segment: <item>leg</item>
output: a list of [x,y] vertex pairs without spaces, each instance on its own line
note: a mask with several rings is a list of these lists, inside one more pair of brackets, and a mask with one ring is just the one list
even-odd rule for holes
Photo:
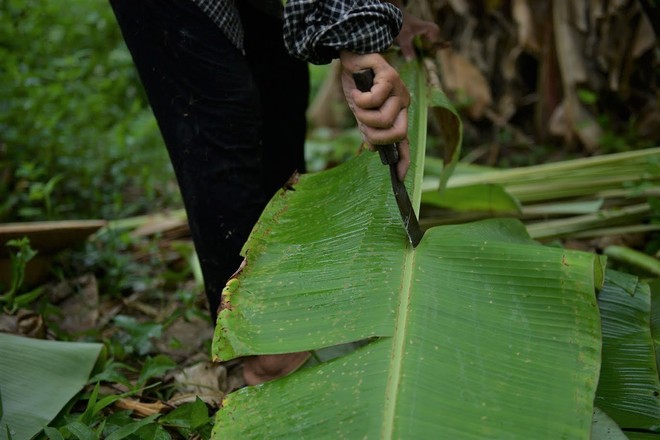
[[291,56],[284,47],[281,20],[252,8],[250,2],[242,1],[238,3],[245,34],[244,43],[247,60],[258,87],[263,116],[264,174],[264,185],[270,196],[282,187],[296,170],[301,173],[306,172],[304,153],[304,146],[307,126],[306,113],[309,97],[309,72],[307,63]]
[[[282,22],[251,7],[249,2],[238,2],[245,34],[245,48],[247,60],[257,84],[264,118],[263,124],[264,166],[264,185],[270,196],[283,186],[296,170],[301,173],[305,173],[304,145],[306,134],[306,113],[309,95],[309,73],[307,63],[292,57],[286,50],[283,43]],[[243,359],[243,376],[247,385],[254,385],[284,376],[298,369],[310,356],[310,352],[300,352],[287,354],[250,356]]]
[[239,252],[269,196],[263,189],[260,133],[261,129],[260,106],[257,90],[245,58],[193,2],[174,0],[110,0],[117,19],[147,95],[169,153],[182,194],[194,243],[201,263],[211,315],[215,322],[222,288],[241,262]]

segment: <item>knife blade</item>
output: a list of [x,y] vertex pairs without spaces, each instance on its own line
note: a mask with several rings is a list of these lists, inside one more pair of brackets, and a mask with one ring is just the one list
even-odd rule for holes
[[[398,179],[396,165],[399,159],[398,149],[396,144],[388,144],[386,145],[377,145],[376,148],[379,153],[381,161],[384,165],[389,165],[391,183],[392,188],[408,239],[414,249],[421,240],[423,233],[419,225],[418,218],[413,207],[404,183]],[[353,78],[357,88],[362,92],[368,92],[373,85],[374,73],[372,69],[365,69],[353,73]]]

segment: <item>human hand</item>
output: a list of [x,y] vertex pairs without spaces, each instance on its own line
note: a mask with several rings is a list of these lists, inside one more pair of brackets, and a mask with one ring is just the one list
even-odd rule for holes
[[386,0],[399,8],[403,15],[403,20],[402,27],[394,42],[400,48],[404,58],[408,61],[413,60],[416,56],[414,45],[415,38],[419,36],[426,43],[436,43],[439,41],[440,31],[438,25],[432,22],[421,19],[416,16],[411,14],[406,11],[401,0]]
[[[397,175],[399,180],[403,181],[410,165],[409,145],[407,136],[408,126],[407,109],[410,103],[410,96],[406,86],[396,70],[379,54],[358,54],[347,51],[341,51],[340,58],[342,69],[342,87],[348,104],[358,123],[358,127],[369,150],[375,150],[375,146],[396,143],[399,151],[399,161],[397,165]],[[372,69],[374,73],[373,85],[370,91],[364,93],[357,89],[352,74],[365,69]]]
[[403,11],[403,24],[401,30],[393,42],[399,46],[404,57],[408,62],[416,57],[414,42],[415,37],[420,36],[427,43],[436,43],[439,39],[440,29],[435,23],[421,19],[411,14]]

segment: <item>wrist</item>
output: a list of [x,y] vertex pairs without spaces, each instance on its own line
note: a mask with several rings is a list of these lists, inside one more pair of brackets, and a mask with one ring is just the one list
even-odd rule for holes
[[384,64],[387,64],[381,54],[375,53],[371,53],[363,54],[352,52],[348,50],[339,50],[339,59],[341,64],[344,69],[353,72],[368,68],[377,69]]
[[363,60],[366,55],[353,52],[349,50],[339,50],[339,59],[341,64],[343,68],[352,72],[362,69],[361,65],[364,64]]

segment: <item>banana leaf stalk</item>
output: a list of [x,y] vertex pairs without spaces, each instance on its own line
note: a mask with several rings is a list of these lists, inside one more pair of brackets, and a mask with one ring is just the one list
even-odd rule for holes
[[656,277],[660,277],[660,261],[657,259],[651,256],[625,246],[611,245],[604,249],[604,254],[609,257],[641,269],[651,275]]
[[[647,196],[660,193],[660,148],[651,148],[635,151],[569,160],[533,166],[508,169],[494,169],[479,166],[459,164],[447,184],[447,188],[453,188],[487,184],[498,184],[505,188],[507,192],[524,204],[582,196],[591,196],[595,197],[612,196],[608,191],[618,191],[617,196],[622,197]],[[438,174],[442,166],[442,161],[436,158],[427,158],[423,191],[437,191],[439,182]]]
[[[532,237],[543,240],[547,239],[588,234],[590,230],[598,230],[608,234],[617,234],[627,230],[652,231],[649,221],[652,215],[648,199],[660,196],[660,148],[651,148],[643,150],[586,158],[520,168],[497,170],[479,166],[459,164],[444,190],[437,189],[439,179],[435,177],[443,163],[436,158],[426,158],[423,200],[426,204],[420,224],[427,228],[435,225],[456,223],[497,216],[514,216],[525,222]],[[457,203],[454,196],[458,191],[465,196]],[[506,196],[500,195],[494,199],[493,194],[505,194],[513,201],[506,201]],[[517,211],[513,210],[514,202],[520,207]],[[471,207],[479,207],[483,209],[467,209]]]
[[641,223],[644,219],[648,218],[650,211],[650,207],[648,203],[626,207],[599,211],[598,213],[544,221],[526,224],[527,229],[530,235],[535,238],[541,240],[553,238],[564,237],[580,232],[598,228],[604,228],[618,225],[623,226],[636,225]]

